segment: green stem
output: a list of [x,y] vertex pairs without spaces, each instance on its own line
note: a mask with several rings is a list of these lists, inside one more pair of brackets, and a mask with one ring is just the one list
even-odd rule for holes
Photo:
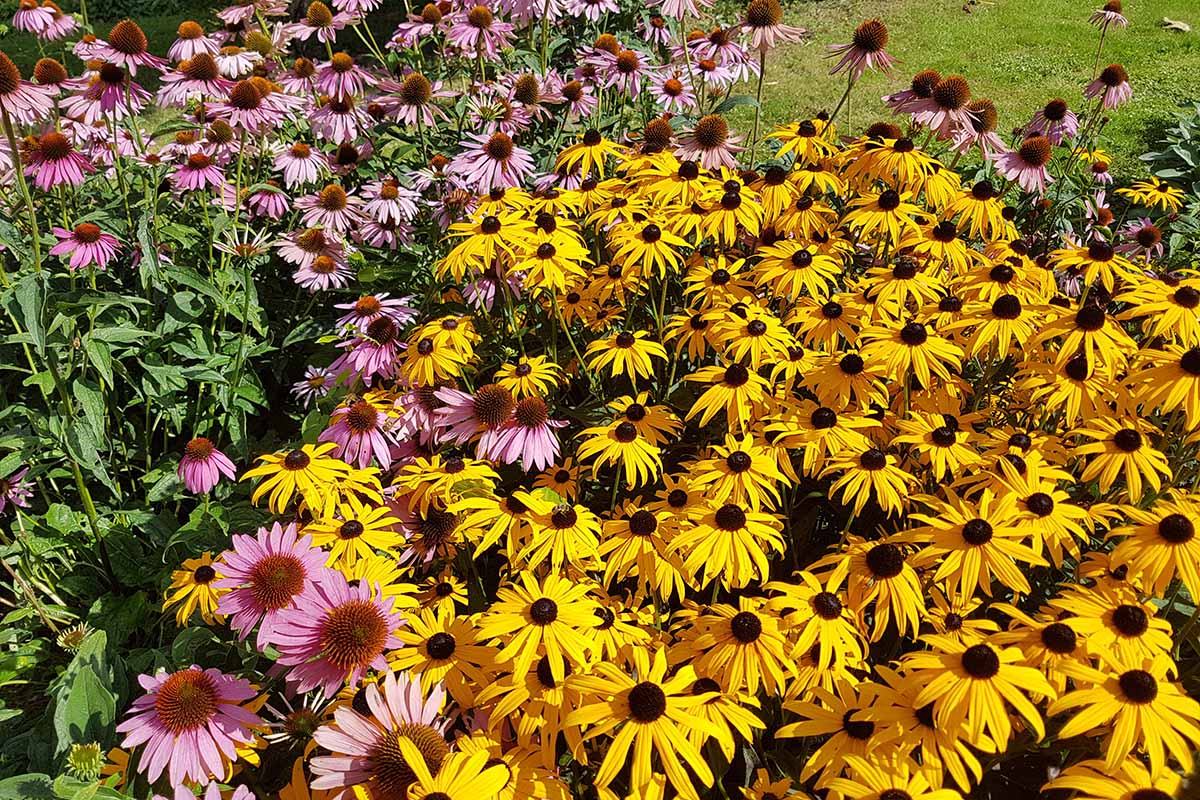
[[766,50],[759,50],[759,73],[757,81],[755,113],[751,140],[750,161],[750,167],[754,168],[756,161],[756,153],[759,142],[759,136],[761,112],[762,94],[765,72]]
[[8,142],[10,155],[13,163],[13,171],[20,186],[31,226],[35,271],[41,273],[42,267],[40,233],[36,212],[28,185],[20,161],[20,150],[17,145],[14,130],[6,109],[0,106],[0,116]]

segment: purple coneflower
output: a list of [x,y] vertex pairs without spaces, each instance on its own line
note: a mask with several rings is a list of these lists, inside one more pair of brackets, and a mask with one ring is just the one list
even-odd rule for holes
[[92,223],[80,223],[72,230],[57,227],[53,228],[53,233],[61,240],[50,249],[49,255],[70,255],[68,265],[71,270],[76,270],[93,264],[102,271],[120,248],[118,240],[112,235],[102,232],[98,226]]
[[567,13],[573,17],[585,19],[590,22],[595,23],[600,21],[601,17],[608,13],[619,13],[619,5],[613,0],[568,0],[566,6]]
[[287,188],[313,183],[330,172],[328,163],[320,151],[314,151],[308,143],[297,142],[286,147],[274,156],[274,167],[282,172],[284,184]]
[[103,63],[81,93],[64,99],[61,104],[63,114],[94,126],[110,117],[117,119],[138,115],[151,98],[150,93],[131,79],[126,71],[115,64]]
[[413,228],[410,223],[389,221],[381,222],[370,218],[351,234],[355,242],[366,246],[394,250],[402,244],[412,244]]
[[651,77],[649,83],[649,90],[659,108],[674,114],[682,113],[697,107],[695,95],[685,82],[684,76],[677,72],[661,72]]
[[65,89],[69,83],[70,77],[65,68],[59,61],[48,57],[43,57],[36,62],[33,71],[33,78],[35,83],[42,86],[53,87],[60,89]]
[[356,465],[361,469],[367,467],[374,458],[385,471],[391,466],[390,448],[395,445],[395,436],[390,429],[388,416],[365,398],[347,405],[343,405],[332,412],[329,426],[319,436],[320,442],[333,442],[338,446],[334,453],[339,459]]
[[12,24],[14,29],[39,35],[49,27],[53,21],[54,17],[51,9],[40,6],[37,0],[21,0],[13,17]]
[[485,453],[482,443],[477,456],[512,465],[519,460],[526,471],[543,470],[555,462],[561,449],[554,429],[567,426],[567,421],[549,419],[548,407],[540,397],[526,397],[516,403],[511,420],[497,432]]
[[419,313],[409,305],[412,298],[390,298],[388,293],[377,293],[362,296],[353,303],[335,304],[335,308],[349,311],[336,321],[340,328],[350,328],[366,331],[371,323],[382,316],[390,317],[397,325],[404,325],[414,320]]
[[295,607],[284,612],[274,643],[280,654],[277,663],[290,669],[287,675],[288,689],[300,693],[319,688],[330,699],[345,685],[355,688],[369,670],[389,672],[385,653],[402,645],[393,633],[402,625],[402,618],[393,609],[393,598],[385,596],[372,597],[373,587],[362,581],[351,587],[342,573],[328,570],[311,591],[297,598]]
[[435,126],[438,119],[446,119],[445,113],[432,102],[436,98],[453,96],[453,92],[441,89],[441,82],[433,83],[424,75],[418,72],[409,73],[401,82],[388,80],[381,83],[380,90],[389,93],[380,100],[393,118],[406,125],[411,126],[422,124],[428,128]]
[[998,112],[992,100],[984,98],[969,104],[966,109],[967,115],[967,124],[953,133],[953,149],[964,154],[973,147],[978,146],[986,159],[1007,149],[1005,143],[996,132],[998,124]]
[[345,288],[353,276],[353,272],[346,261],[322,255],[315,258],[308,264],[299,267],[293,275],[294,282],[311,293],[332,289]]
[[233,86],[234,82],[221,76],[218,66],[212,55],[205,52],[201,52],[179,64],[177,69],[169,72],[162,77],[158,98],[160,105],[183,107],[193,98],[222,99],[226,97]]
[[220,74],[228,79],[236,80],[248,77],[259,63],[263,60],[261,55],[257,52],[233,45],[226,45],[220,49],[215,58]]
[[1105,110],[1112,110],[1130,101],[1132,97],[1132,91],[1125,68],[1119,64],[1110,64],[1101,71],[1098,77],[1087,85],[1084,90],[1084,98],[1093,99],[1099,97]]
[[1090,173],[1094,181],[1102,185],[1108,185],[1113,182],[1113,178],[1109,170],[1109,165],[1107,161],[1103,160],[1095,160],[1090,165]]
[[58,42],[73,34],[80,28],[72,15],[64,13],[54,0],[42,0],[42,8],[50,10],[53,16],[52,22],[38,36],[42,41],[51,42]]
[[391,39],[386,45],[386,49],[401,50],[419,46],[423,39],[432,35],[443,27],[444,15],[436,3],[426,3],[419,13],[410,13],[406,21],[400,23],[395,30]]
[[307,268],[317,257],[328,257],[338,261],[346,261],[345,247],[341,239],[336,233],[332,234],[319,228],[308,228],[288,233],[276,243],[281,258],[291,264]]
[[147,693],[133,702],[126,720],[116,727],[117,732],[126,734],[120,747],[130,749],[145,744],[145,749],[138,761],[138,768],[152,784],[166,770],[172,785],[188,781],[207,785],[212,775],[225,776],[229,763],[237,759],[236,746],[254,741],[253,729],[263,724],[262,718],[238,704],[255,697],[256,691],[247,680],[194,665],[176,672],[139,675],[138,682]]
[[532,116],[529,109],[518,103],[513,102],[493,89],[487,89],[479,92],[468,99],[468,118],[472,126],[479,134],[490,135],[498,131],[512,137],[517,135],[528,128],[532,121]]
[[308,7],[304,18],[294,26],[296,38],[306,41],[315,34],[319,42],[332,44],[336,40],[338,32],[357,21],[354,15],[344,12],[333,13],[327,5],[319,0],[314,0]]
[[226,122],[231,128],[243,130],[250,134],[254,134],[274,128],[282,121],[284,115],[275,105],[264,102],[264,96],[252,80],[240,80],[229,91],[227,100],[210,106],[211,112],[219,119]]
[[206,35],[204,28],[194,21],[186,20],[177,27],[177,38],[168,51],[168,58],[177,63],[192,58],[201,53],[211,56],[216,56],[220,49],[219,41]]
[[712,4],[711,0],[655,0],[650,5],[657,6],[663,16],[675,20],[681,20],[687,17],[701,17],[701,8],[710,8]]
[[167,68],[167,61],[148,52],[149,43],[145,34],[137,24],[128,18],[117,23],[110,31],[108,41],[96,50],[94,56],[126,69],[130,75],[136,75],[139,66],[146,67],[161,72]]
[[193,191],[211,189],[221,186],[225,181],[224,173],[213,161],[209,156],[203,153],[194,153],[171,174],[171,183],[177,189],[183,191]]
[[783,11],[779,0],[750,0],[745,10],[741,29],[744,34],[749,34],[752,48],[764,53],[782,43],[803,41],[808,35],[807,29],[782,24]]
[[273,220],[280,220],[290,209],[290,204],[287,194],[273,181],[267,180],[262,188],[255,191],[246,197],[245,204],[252,218],[264,217]]
[[228,457],[218,449],[208,438],[196,437],[189,441],[184,449],[184,454],[179,464],[177,472],[188,491],[197,494],[207,494],[219,481],[222,475],[233,481],[236,477],[235,467]]
[[24,479],[30,468],[25,467],[4,478],[0,478],[0,514],[10,505],[23,508],[28,507],[32,492],[31,485]]
[[1041,134],[1045,136],[1054,145],[1061,145],[1065,139],[1073,139],[1077,133],[1079,126],[1077,115],[1068,108],[1067,102],[1063,99],[1059,98],[1050,101],[1035,113],[1026,130],[1027,135]]
[[365,214],[379,222],[394,224],[413,220],[419,213],[420,194],[399,184],[394,178],[387,178],[366,184],[361,188],[367,200],[362,210]]
[[313,366],[308,366],[303,379],[294,383],[291,388],[292,395],[305,407],[309,406],[315,400],[327,395],[335,382],[334,376],[325,368]]
[[1165,249],[1162,230],[1146,217],[1140,217],[1126,223],[1120,230],[1120,234],[1124,241],[1116,247],[1116,251],[1128,256],[1145,256],[1147,260],[1160,258],[1163,254]]
[[50,117],[58,94],[55,88],[37,85],[22,79],[19,71],[7,54],[0,52],[0,112],[8,116],[14,122],[30,125],[41,122]]
[[83,183],[86,173],[93,173],[95,169],[85,156],[76,151],[68,138],[57,131],[52,131],[41,136],[37,141],[37,145],[29,154],[25,174],[34,178],[34,185],[44,192],[61,185],[78,186]]
[[319,68],[316,75],[316,87],[322,93],[336,100],[363,94],[367,86],[373,86],[379,82],[374,76],[357,66],[353,57],[343,52],[334,53],[330,61]]
[[330,183],[318,192],[300,197],[295,202],[296,208],[303,211],[302,218],[303,223],[311,227],[318,226],[343,235],[363,220],[362,199],[348,194],[341,185]]
[[534,164],[529,152],[515,145],[511,137],[503,132],[498,131],[489,135],[483,134],[472,134],[461,144],[462,152],[452,160],[450,168],[464,183],[482,194],[496,188],[514,188],[520,186],[528,175],[533,172]]
[[444,735],[451,719],[440,717],[440,711],[445,699],[445,691],[440,683],[432,687],[427,698],[423,695],[421,680],[387,670],[381,689],[377,683],[369,683],[364,692],[365,708],[361,714],[356,704],[341,704],[334,710],[333,723],[324,725],[313,734],[314,741],[333,755],[314,757],[311,762],[313,777],[311,787],[316,790],[342,790],[342,797],[358,797],[353,787],[361,787],[372,797],[402,797],[416,777],[395,742],[401,737],[408,738],[425,759],[427,765],[433,772],[450,751]]
[[286,72],[275,78],[283,90],[291,94],[303,96],[315,92],[315,83],[316,67],[313,61],[304,57],[299,57],[294,60],[292,67]]
[[867,69],[877,69],[890,76],[895,59],[885,51],[889,38],[888,29],[880,19],[874,18],[865,21],[856,27],[850,43],[828,46],[829,54],[834,57],[841,56],[840,61],[831,69],[830,74],[837,74],[848,69],[856,82]]
[[915,123],[934,131],[940,140],[951,138],[957,131],[971,127],[970,113],[967,107],[971,96],[970,89],[965,79],[960,75],[950,75],[938,82],[933,88],[929,98],[918,101],[911,106],[909,110]]
[[656,14],[639,20],[639,31],[643,39],[649,44],[661,47],[669,45],[671,41],[671,32],[666,20],[663,16]]
[[457,47],[467,56],[479,56],[489,60],[497,60],[500,51],[512,41],[513,25],[497,20],[491,10],[485,6],[477,4],[463,9],[451,15],[447,39],[448,43]]
[[910,83],[910,88],[885,96],[881,99],[887,107],[892,109],[895,114],[909,113],[923,101],[931,98],[934,88],[943,78],[937,70],[923,70],[915,75]]
[[642,87],[643,79],[654,71],[651,61],[644,55],[634,50],[624,49],[614,55],[606,52],[602,53],[602,64],[599,77],[604,88],[616,87],[619,91],[632,99],[636,99]]
[[698,161],[704,170],[715,170],[722,166],[732,169],[738,168],[734,153],[745,149],[736,145],[742,138],[731,135],[727,121],[720,114],[709,114],[698,120],[694,128],[681,136],[675,155],[681,160]]
[[1017,182],[1022,189],[1031,193],[1043,194],[1047,184],[1054,181],[1049,175],[1046,167],[1053,154],[1052,145],[1045,136],[1035,135],[1025,139],[1018,148],[1012,151],[996,154],[993,159],[997,166],[997,171],[1006,179]]
[[319,138],[328,140],[338,144],[349,143],[356,140],[373,126],[374,122],[369,114],[349,96],[341,99],[326,98],[307,114],[312,132]]
[[1108,0],[1103,7],[1095,11],[1089,18],[1089,22],[1104,29],[1113,26],[1124,28],[1128,26],[1128,20],[1123,14],[1122,0]]
[[260,528],[256,536],[233,534],[232,548],[221,554],[223,579],[214,584],[215,588],[230,589],[220,599],[218,612],[230,616],[229,625],[243,641],[258,624],[256,645],[260,651],[273,642],[278,631],[283,625],[282,612],[295,607],[299,599],[319,579],[324,578],[326,554],[313,546],[310,535],[299,536],[294,522],[283,528],[277,521],[270,529]]
[[338,377],[347,374],[363,378],[368,384],[374,376],[389,378],[395,373],[397,354],[406,346],[400,337],[400,328],[394,320],[387,316],[381,316],[369,324],[365,331],[355,333],[351,339],[337,343],[344,351],[330,366],[329,371]]
[[564,99],[567,104],[570,115],[575,118],[586,119],[597,109],[599,102],[593,91],[592,87],[576,79],[565,83],[562,88],[561,92]]
[[450,387],[444,387],[436,390],[435,395],[442,405],[434,412],[439,431],[438,440],[462,446],[481,433],[488,439],[486,443],[481,439],[480,452],[487,452],[495,443],[496,432],[511,421],[515,403],[511,392],[498,384],[488,384],[469,394]]

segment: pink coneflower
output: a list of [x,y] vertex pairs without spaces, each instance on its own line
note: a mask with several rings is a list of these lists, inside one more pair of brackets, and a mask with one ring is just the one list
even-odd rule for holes
[[462,152],[451,161],[450,168],[465,184],[484,194],[494,188],[514,188],[519,186],[534,169],[534,163],[528,151],[515,145],[511,137],[503,132],[498,131],[490,135],[473,133],[461,144]]
[[714,59],[704,58],[696,61],[693,66],[696,73],[700,78],[702,87],[715,90],[721,90],[731,85],[737,81],[737,77],[729,68],[719,65]]
[[345,247],[340,237],[335,233],[331,234],[319,228],[307,228],[289,233],[276,243],[281,258],[288,263],[302,267],[310,266],[317,257],[327,257],[337,261],[346,261]]
[[1061,145],[1064,140],[1074,138],[1078,131],[1079,125],[1077,115],[1068,108],[1067,102],[1063,99],[1059,98],[1050,101],[1035,113],[1026,130],[1027,135],[1039,134],[1045,136],[1054,145]]
[[274,643],[280,653],[277,664],[291,668],[287,675],[289,689],[301,693],[320,688],[326,697],[333,697],[345,684],[355,688],[369,670],[388,671],[385,653],[402,645],[393,633],[402,625],[402,618],[393,609],[393,598],[384,596],[372,597],[373,588],[363,581],[351,588],[343,574],[329,569],[311,591],[298,598],[295,607],[285,612]]
[[1045,136],[1036,135],[1026,138],[1016,150],[997,154],[993,158],[999,173],[1008,180],[1016,181],[1026,192],[1043,194],[1047,184],[1053,182],[1046,168],[1052,156],[1052,146]]
[[315,34],[319,42],[332,44],[336,40],[338,32],[357,21],[354,15],[344,12],[334,14],[328,6],[319,0],[314,0],[308,7],[304,18],[297,23],[294,27],[296,38],[302,41],[306,41]]
[[285,148],[274,157],[274,167],[282,172],[284,184],[287,188],[313,183],[330,172],[328,163],[319,151],[314,151],[308,143],[296,142]]
[[664,17],[675,20],[681,20],[687,17],[701,17],[701,8],[710,8],[712,4],[711,0],[655,0],[649,5],[657,6]]
[[360,18],[380,7],[382,0],[333,0],[334,6],[340,10]]
[[221,555],[223,578],[213,586],[231,590],[220,598],[218,613],[230,616],[229,625],[243,641],[255,626],[259,626],[256,645],[260,651],[273,642],[282,624],[282,612],[293,608],[302,595],[319,579],[324,579],[326,554],[313,546],[310,535],[299,536],[294,522],[283,528],[277,521],[270,529],[260,528],[256,536],[233,534],[232,547]]
[[335,383],[335,378],[326,368],[310,366],[306,368],[304,379],[294,383],[291,388],[292,394],[304,407],[308,407],[316,399],[326,396]]
[[1139,256],[1145,256],[1147,260],[1160,258],[1163,254],[1165,249],[1162,230],[1146,217],[1140,217],[1125,224],[1120,230],[1120,234],[1124,241],[1116,247],[1116,251],[1130,257]]
[[63,114],[91,126],[96,126],[110,118],[121,119],[139,114],[151,97],[148,91],[130,79],[125,70],[114,64],[104,63],[89,80],[85,89],[79,94],[65,98],[61,104]]
[[29,504],[29,500],[32,496],[32,489],[30,484],[24,479],[29,470],[27,466],[4,478],[0,478],[0,513],[3,513],[10,504],[15,507],[27,508]]
[[513,25],[497,20],[491,10],[483,5],[474,5],[463,9],[451,15],[447,39],[448,43],[458,48],[467,56],[476,56],[481,54],[485,59],[494,60],[498,58],[500,51],[512,41]]
[[1103,7],[1095,11],[1089,18],[1089,22],[1104,29],[1113,26],[1124,28],[1128,26],[1128,20],[1123,14],[1122,0],[1108,0]]
[[675,153],[680,160],[698,161],[704,170],[715,170],[722,166],[736,169],[737,165],[734,153],[745,149],[736,145],[742,139],[731,134],[726,120],[720,114],[710,114],[701,118],[692,130],[682,135]]
[[910,88],[882,97],[884,104],[896,114],[908,113],[922,101],[931,99],[934,87],[943,79],[940,73],[935,70],[923,70],[915,75],[910,83]]
[[285,73],[274,78],[287,93],[301,96],[312,94],[316,89],[316,67],[313,61],[304,57],[299,57],[294,60],[292,67]]
[[599,100],[595,95],[591,86],[585,84],[578,80],[574,80],[564,83],[561,92],[564,99],[567,104],[570,115],[575,118],[586,119],[598,108]]
[[705,37],[697,37],[688,43],[689,48],[695,53],[697,61],[712,60],[731,75],[734,81],[750,80],[758,75],[758,61],[751,56],[750,51],[739,43],[735,36],[737,28],[716,27]]
[[439,430],[438,441],[464,445],[482,432],[488,438],[487,442],[480,441],[480,452],[487,452],[495,443],[496,432],[510,422],[515,408],[515,400],[509,390],[497,384],[488,384],[469,394],[450,387],[444,387],[437,390],[435,395],[441,405],[434,413]]
[[303,196],[297,199],[295,203],[296,208],[303,211],[302,218],[303,223],[311,227],[318,226],[342,234],[347,232],[361,222],[363,218],[361,198],[348,194],[342,186],[331,183],[316,193]]
[[420,72],[409,73],[401,82],[386,80],[380,83],[380,91],[387,93],[378,99],[390,117],[408,126],[422,124],[428,128],[434,127],[439,119],[447,119],[446,115],[433,101],[439,98],[453,97],[457,93],[442,88],[441,82],[432,82]]
[[146,67],[161,72],[167,68],[167,61],[148,52],[149,43],[145,34],[137,24],[129,19],[124,19],[114,25],[110,32],[107,43],[97,48],[93,56],[117,65],[127,70],[130,75],[136,75],[139,66]]
[[180,23],[177,29],[177,38],[168,51],[168,58],[177,63],[192,58],[201,53],[211,56],[216,56],[220,49],[219,41],[206,35],[204,28],[194,21],[188,20]]
[[58,42],[75,33],[80,28],[73,16],[64,13],[54,0],[42,0],[42,8],[50,10],[53,16],[52,22],[42,32],[38,34],[38,38],[46,42]]
[[341,99],[328,98],[323,100],[317,108],[311,110],[307,115],[312,132],[319,138],[328,140],[338,144],[353,142],[373,127],[374,121],[366,111],[357,105],[353,98],[345,97]]
[[661,72],[651,78],[649,82],[649,90],[659,108],[674,114],[678,114],[697,107],[695,96],[685,82],[685,76],[678,72]]
[[353,303],[335,304],[335,308],[349,311],[337,320],[338,327],[358,329],[365,332],[373,321],[383,316],[390,317],[397,325],[402,326],[414,320],[419,313],[408,304],[412,298],[390,298],[388,293],[377,293],[362,296]]
[[316,76],[316,86],[320,92],[336,100],[363,94],[367,87],[376,85],[378,81],[374,76],[357,66],[353,57],[343,52],[333,53],[332,59],[318,69]]
[[363,194],[367,198],[362,210],[364,214],[382,223],[396,224],[413,220],[419,213],[420,194],[401,185],[393,177],[382,180],[369,183],[362,187]]
[[993,102],[988,99],[980,99],[967,105],[967,124],[953,133],[953,149],[964,154],[973,147],[978,146],[986,159],[1007,149],[1005,143],[996,132],[998,124],[998,113]]
[[213,161],[209,156],[202,153],[196,153],[188,157],[186,161],[177,168],[171,176],[171,183],[176,189],[184,191],[194,191],[212,189],[221,186],[225,181],[224,173]]
[[264,96],[252,80],[241,80],[232,86],[225,102],[211,105],[210,110],[217,118],[226,122],[231,128],[243,130],[250,134],[254,134],[277,127],[285,116],[278,107],[266,102]]
[[87,62],[96,58],[95,54],[100,48],[106,44],[100,40],[92,33],[85,33],[80,39],[72,48],[72,53],[82,61]]
[[228,457],[218,449],[208,438],[196,437],[189,441],[184,449],[184,454],[179,464],[177,472],[188,491],[197,494],[206,494],[218,483],[222,475],[232,480],[236,479],[235,467]]
[[566,9],[567,13],[573,17],[585,19],[590,22],[599,22],[604,15],[611,12],[615,13],[619,12],[619,5],[613,0],[567,0]]
[[411,224],[403,222],[382,222],[372,219],[367,221],[351,234],[355,242],[366,246],[394,250],[402,244],[411,244],[413,240],[413,228]]
[[643,39],[649,44],[661,47],[667,46],[671,41],[671,32],[666,20],[663,16],[655,14],[649,17],[645,17],[639,20],[639,31]]
[[314,741],[333,755],[313,757],[311,765],[314,778],[310,786],[317,790],[346,790],[337,795],[344,798],[359,797],[351,787],[361,787],[365,795],[375,798],[403,798],[416,777],[396,743],[402,737],[410,740],[421,754],[431,774],[436,772],[450,749],[444,735],[450,719],[439,717],[446,692],[440,683],[432,686],[427,699],[422,692],[421,681],[412,679],[406,674],[387,671],[380,692],[378,684],[367,684],[364,694],[367,714],[355,710],[356,704],[342,704],[335,709],[333,723],[324,725],[313,734]]
[[[464,284],[462,288],[462,296],[468,305],[482,311],[491,312],[497,299],[503,295],[499,295],[502,280],[493,274],[484,274]],[[514,273],[505,277],[503,281],[508,287],[508,291],[518,298],[525,273]]]
[[334,452],[337,457],[365,469],[374,458],[383,470],[387,470],[391,465],[390,449],[396,444],[395,435],[390,429],[390,420],[386,412],[380,410],[368,400],[362,399],[347,405],[341,406],[333,411],[329,426],[319,435],[319,441],[336,443],[339,447]]
[[477,133],[489,136],[499,131],[513,138],[528,128],[532,120],[531,112],[525,107],[489,90],[484,90],[468,99],[467,112],[471,126]]
[[264,58],[255,51],[232,45],[226,45],[221,48],[215,57],[215,61],[222,76],[232,80],[238,80],[249,76],[255,68]]
[[1101,160],[1091,162],[1089,171],[1094,181],[1102,185],[1108,185],[1113,182],[1113,178],[1109,170],[1109,165],[1107,161]]
[[34,185],[44,192],[61,185],[78,186],[83,183],[86,173],[93,173],[95,169],[86,157],[75,151],[71,141],[64,135],[53,130],[41,136],[37,141],[37,146],[29,154],[25,174],[34,177]]
[[222,77],[216,61],[209,53],[201,52],[179,64],[178,69],[163,75],[158,95],[159,104],[184,108],[192,98],[222,99],[226,97],[235,83]]
[[14,29],[39,35],[49,27],[54,19],[52,10],[39,5],[37,0],[21,0],[13,17],[12,24]]
[[1084,90],[1084,97],[1091,100],[1100,96],[1104,110],[1112,110],[1130,101],[1132,97],[1132,91],[1125,68],[1119,64],[1110,64],[1101,71],[1098,77],[1087,85]]
[[116,727],[117,732],[127,734],[120,746],[129,750],[145,743],[146,747],[138,761],[138,768],[152,784],[166,770],[172,784],[190,781],[203,785],[209,783],[212,775],[225,776],[229,763],[237,759],[236,746],[254,741],[253,729],[264,724],[260,716],[238,705],[255,696],[256,691],[247,680],[195,665],[176,672],[139,675],[138,682],[147,693],[133,702],[126,720]]
[[643,79],[654,71],[650,60],[644,55],[636,51],[626,49],[614,54],[602,52],[602,64],[599,75],[603,88],[615,88],[632,99],[636,99],[642,87]]
[[267,218],[273,220],[280,220],[290,209],[290,203],[287,195],[274,181],[266,181],[264,187],[253,192],[246,197],[245,204],[252,218]]
[[885,51],[889,38],[888,29],[880,19],[874,18],[862,22],[855,30],[850,43],[827,46],[831,57],[841,56],[840,61],[831,69],[830,74],[836,74],[848,70],[856,82],[867,69],[877,69],[890,76],[895,59]]
[[[1116,219],[1106,200],[1106,193],[1103,189],[1096,192],[1094,197],[1085,199],[1085,217],[1092,228],[1109,228]],[[1104,235],[1099,231],[1093,229],[1093,237],[1100,238]]]
[[37,85],[22,79],[19,71],[7,54],[0,52],[0,113],[6,114],[11,121],[31,125],[47,119],[54,108],[58,90],[51,87]]
[[374,376],[386,378],[394,375],[398,353],[406,346],[400,338],[400,328],[394,320],[387,316],[381,316],[370,323],[364,332],[357,332],[353,338],[337,344],[345,351],[330,365],[329,372],[339,376],[346,374],[361,377],[367,382]]
[[519,462],[526,471],[545,469],[555,462],[559,454],[560,446],[554,430],[568,425],[566,421],[550,419],[548,409],[544,401],[537,397],[526,397],[516,403],[511,420],[505,427],[498,431],[486,451],[481,445],[478,456],[508,464]]
[[76,270],[93,264],[102,271],[120,248],[118,240],[112,235],[102,232],[100,228],[92,223],[81,223],[72,230],[55,227],[52,232],[61,240],[50,249],[49,255],[70,255],[68,265],[71,270]]
[[327,256],[317,256],[309,264],[299,267],[293,275],[294,282],[312,293],[325,290],[343,288],[348,285],[354,273],[347,262]]
[[929,98],[915,102],[909,109],[915,123],[934,131],[940,140],[950,138],[958,131],[971,126],[971,117],[968,105],[971,96],[970,89],[965,79],[960,75],[950,75],[935,84]]
[[808,35],[807,29],[782,24],[783,11],[779,0],[750,0],[746,8],[741,29],[744,34],[749,34],[752,48],[764,53],[782,43],[803,41]]
[[395,30],[391,39],[386,45],[386,49],[397,50],[406,49],[420,45],[423,40],[443,28],[444,15],[436,3],[426,3],[419,13],[410,13],[406,21],[400,23]]

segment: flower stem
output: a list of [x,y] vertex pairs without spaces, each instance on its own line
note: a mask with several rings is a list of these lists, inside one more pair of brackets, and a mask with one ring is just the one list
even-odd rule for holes
[[766,50],[759,50],[759,71],[756,89],[756,101],[750,155],[750,167],[754,168],[756,161],[756,153],[759,142],[759,136],[761,113],[762,94],[765,72]]
[[10,155],[13,163],[13,171],[20,186],[28,215],[31,228],[35,270],[40,273],[42,268],[40,233],[36,211],[28,185],[20,161],[20,155],[11,121],[6,110],[0,106],[0,116],[8,142]]

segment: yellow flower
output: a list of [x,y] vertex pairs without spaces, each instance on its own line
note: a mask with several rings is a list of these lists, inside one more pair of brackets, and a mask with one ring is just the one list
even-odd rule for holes
[[179,569],[171,572],[172,581],[167,590],[162,609],[166,611],[177,605],[176,622],[181,627],[186,626],[194,611],[199,610],[203,621],[210,625],[223,622],[225,616],[215,613],[220,596],[228,591],[214,587],[214,582],[222,577],[218,571],[220,565],[214,563],[210,552],[206,552],[199,557],[185,560]]

